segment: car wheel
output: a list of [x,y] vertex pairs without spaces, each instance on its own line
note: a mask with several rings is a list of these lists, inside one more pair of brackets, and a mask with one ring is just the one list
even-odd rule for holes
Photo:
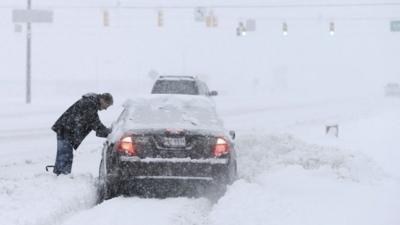
[[105,171],[103,159],[102,159],[100,163],[99,172],[98,191],[98,202],[100,203],[104,201],[105,200],[107,200],[117,196],[119,193],[119,185],[117,184],[111,183],[107,178],[106,171]]
[[233,170],[230,177],[230,181],[229,184],[231,184],[236,180],[238,175],[237,174],[237,162],[235,161],[233,166]]

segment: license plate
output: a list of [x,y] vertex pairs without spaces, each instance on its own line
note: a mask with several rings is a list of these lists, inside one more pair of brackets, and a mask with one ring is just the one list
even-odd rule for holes
[[164,146],[169,147],[185,147],[186,145],[186,141],[184,137],[178,138],[164,137]]

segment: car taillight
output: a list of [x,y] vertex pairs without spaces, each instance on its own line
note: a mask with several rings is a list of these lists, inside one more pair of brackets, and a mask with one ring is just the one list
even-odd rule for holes
[[133,156],[137,156],[136,145],[132,137],[128,136],[129,137],[123,137],[120,141],[118,145],[117,151],[121,153],[128,154],[126,155]]
[[229,147],[228,143],[225,139],[221,138],[217,138],[216,144],[215,145],[213,149],[213,155],[216,157],[218,157],[226,154],[229,153]]

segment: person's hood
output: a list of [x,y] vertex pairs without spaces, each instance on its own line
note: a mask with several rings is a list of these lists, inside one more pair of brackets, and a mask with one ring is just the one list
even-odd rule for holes
[[95,93],[88,93],[82,96],[83,99],[89,99],[87,100],[91,101],[96,104],[98,110],[100,110],[100,102],[99,95]]

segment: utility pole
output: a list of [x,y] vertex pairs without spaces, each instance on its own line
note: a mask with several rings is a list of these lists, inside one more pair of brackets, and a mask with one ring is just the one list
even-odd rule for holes
[[[28,21],[27,24],[27,30],[26,34],[27,40],[26,65],[26,103],[29,104],[31,103],[31,22]],[[31,9],[31,0],[27,0],[27,10],[30,11]]]
[[32,79],[31,74],[31,45],[32,31],[31,29],[32,23],[53,23],[53,11],[49,10],[32,10],[31,0],[27,0],[27,10],[18,9],[14,9],[12,15],[12,21],[15,23],[26,23],[26,28],[27,26],[26,33],[26,104],[30,104],[32,99],[31,82]]

